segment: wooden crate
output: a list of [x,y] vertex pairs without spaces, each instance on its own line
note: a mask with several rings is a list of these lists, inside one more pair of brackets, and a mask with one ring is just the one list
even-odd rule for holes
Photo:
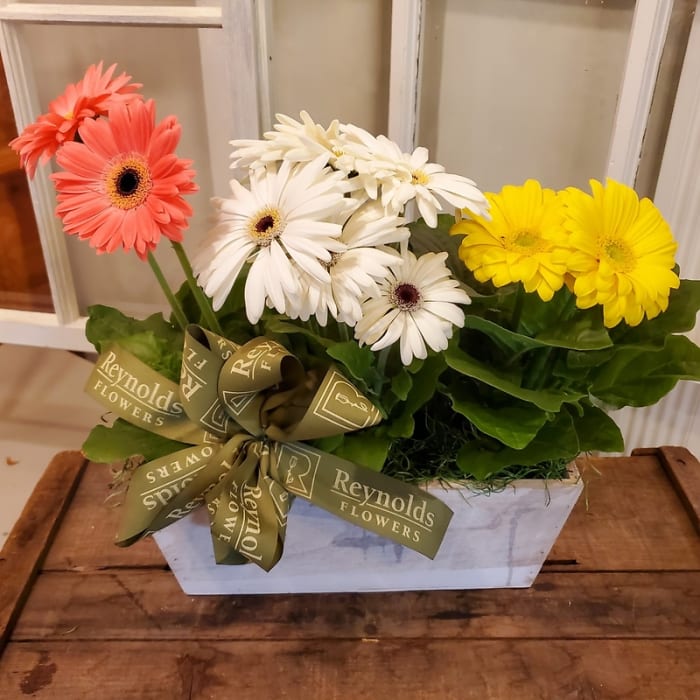
[[63,453],[52,462],[0,555],[0,699],[66,700],[97,697],[101,700],[316,698],[344,700],[391,697],[427,700],[475,698],[482,700],[622,700],[695,700],[700,684],[700,539],[696,528],[700,511],[700,464],[682,448],[663,448],[630,457],[594,460],[584,474],[585,489],[531,589],[239,596],[189,596],[183,593],[151,539],[124,550],[113,545],[119,513],[107,499],[110,476],[105,465],[84,464],[78,453]]

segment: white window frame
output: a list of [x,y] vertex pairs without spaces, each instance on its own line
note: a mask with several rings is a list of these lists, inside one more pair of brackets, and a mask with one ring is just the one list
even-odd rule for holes
[[[29,60],[19,40],[18,28],[22,23],[123,25],[163,27],[220,28],[228,60],[228,90],[206,84],[207,71],[203,71],[208,119],[228,118],[234,137],[254,137],[271,126],[267,39],[270,17],[269,0],[222,0],[221,4],[190,6],[130,6],[8,3],[0,6],[0,46],[17,126],[21,130],[41,113]],[[93,349],[84,336],[86,318],[80,316],[64,234],[54,213],[55,195],[47,174],[39,171],[29,186],[42,245],[55,313],[46,313],[0,309],[0,342],[88,351]],[[638,0],[634,12],[627,57],[609,151],[608,176],[633,185],[640,158],[643,139],[672,8],[673,0]],[[421,78],[421,49],[426,0],[393,0],[388,134],[407,151],[413,149],[417,132]],[[202,42],[202,62],[205,66],[213,49]],[[213,183],[222,175],[213,173]],[[217,162],[212,152],[210,162]]]

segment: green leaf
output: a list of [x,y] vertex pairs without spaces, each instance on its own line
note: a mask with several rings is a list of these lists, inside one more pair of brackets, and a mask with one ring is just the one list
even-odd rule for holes
[[344,441],[345,434],[341,433],[339,434],[333,435],[315,439],[310,441],[313,446],[322,451],[331,453],[335,453],[336,451]]
[[452,400],[453,409],[468,419],[478,430],[515,449],[521,449],[531,442],[548,419],[548,413],[537,409],[531,404],[517,400],[501,406],[488,405],[483,398],[478,398],[470,383],[462,381],[453,383],[444,393]]
[[477,330],[487,335],[503,350],[512,354],[519,354],[534,348],[549,347],[559,347],[574,350],[594,350],[606,348],[612,346],[612,341],[600,322],[591,315],[559,323],[533,337],[512,331],[496,323],[479,316],[467,315],[465,319],[465,328]]
[[579,392],[563,391],[558,392],[548,389],[541,389],[537,390],[524,388],[520,385],[521,378],[517,370],[513,369],[509,371],[493,367],[470,356],[459,348],[451,346],[443,353],[448,366],[461,374],[483,382],[511,396],[533,404],[545,411],[552,412],[559,411],[563,403],[577,401],[585,395]]
[[397,398],[403,401],[407,398],[413,383],[411,374],[404,367],[391,379],[391,389]]
[[592,376],[591,394],[605,403],[615,407],[630,406],[647,406],[656,403],[674,387],[678,380],[700,380],[700,348],[685,336],[676,336],[672,335],[667,337],[663,347],[659,349],[631,348],[623,347],[604,365],[596,370]]
[[111,343],[116,343],[133,354],[143,362],[173,381],[179,381],[182,351],[184,339],[183,332],[166,321],[160,313],[154,314],[143,320],[139,320],[126,316],[116,309],[101,305],[95,305],[88,308],[89,317],[86,327],[86,336],[100,353]]
[[514,466],[532,466],[548,461],[573,459],[579,452],[578,438],[571,418],[567,412],[560,413],[556,420],[546,424],[529,444],[521,450],[505,447],[495,451],[487,448],[487,443],[478,440],[467,443],[461,448],[457,456],[457,463],[462,471],[481,481],[507,467]]
[[110,463],[123,460],[136,455],[141,455],[148,461],[152,460],[185,448],[185,444],[165,438],[133,425],[121,419],[117,419],[112,426],[98,425],[93,428],[82,447],[82,452],[89,460],[99,463]]
[[580,452],[598,451],[603,452],[622,452],[624,448],[624,439],[618,426],[606,412],[599,408],[586,403],[582,405],[583,415],[572,415],[574,428],[578,437],[579,447]]
[[362,380],[369,385],[373,385],[379,375],[374,365],[376,357],[367,345],[360,347],[356,341],[350,341],[335,343],[326,350],[327,355],[342,364],[353,378]]
[[400,405],[401,413],[387,425],[388,435],[392,437],[409,437],[413,435],[415,426],[413,417],[417,410],[432,398],[436,391],[438,380],[446,367],[443,356],[439,354],[431,354],[424,361],[420,369],[412,377],[412,385],[405,401]]
[[591,314],[586,315],[555,324],[550,328],[537,334],[536,340],[545,345],[573,350],[601,350],[612,346],[612,341],[598,316]]
[[385,462],[393,440],[385,436],[375,434],[375,428],[357,434],[345,435],[342,443],[333,452],[338,456],[366,467],[375,471],[380,471]]
[[446,263],[448,267],[457,279],[462,279],[465,271],[465,266],[459,257],[458,251],[462,240],[462,236],[452,236],[449,232],[451,227],[455,222],[454,216],[441,213],[438,217],[438,223],[435,229],[429,228],[422,218],[407,225],[411,232],[410,245],[413,252],[418,256],[428,252],[448,252],[448,257]]
[[660,346],[664,344],[666,337],[672,334],[687,332],[695,326],[697,314],[700,310],[700,280],[681,280],[679,289],[670,292],[668,309],[652,320],[645,320],[637,326],[631,328],[622,323],[612,331],[616,344],[640,347],[646,344]]
[[309,338],[321,346],[328,348],[333,346],[337,342],[329,338],[325,338],[316,333],[312,330],[284,320],[277,316],[269,318],[265,318],[265,329],[268,333],[285,335],[294,334],[299,334]]

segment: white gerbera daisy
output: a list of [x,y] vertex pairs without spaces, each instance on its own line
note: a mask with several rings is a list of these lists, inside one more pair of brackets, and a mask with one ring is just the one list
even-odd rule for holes
[[396,176],[382,181],[382,202],[388,211],[401,211],[408,201],[415,199],[419,211],[428,226],[434,228],[437,224],[437,214],[445,209],[444,202],[459,209],[467,208],[474,213],[484,216],[488,214],[488,203],[484,195],[472,180],[462,176],[446,173],[444,167],[438,164],[428,162],[429,152],[425,147],[416,148],[411,155],[403,153],[394,143],[397,171]]
[[445,350],[452,335],[454,326],[460,327],[464,326],[464,312],[456,304],[468,304],[471,300],[451,275],[445,264],[447,253],[427,253],[418,258],[409,251],[405,251],[382,285],[379,297],[367,299],[362,305],[363,316],[355,327],[355,337],[362,344],[370,345],[372,350],[379,350],[387,347],[399,340],[401,359],[404,365],[409,365],[414,358],[424,359],[427,355],[426,345],[436,352]]
[[391,266],[400,263],[401,257],[388,245],[408,240],[410,233],[401,217],[385,215],[383,208],[377,202],[368,202],[350,216],[344,226],[340,240],[347,248],[342,252],[334,253],[328,266],[331,283],[323,283],[306,275],[302,275],[303,296],[288,300],[287,311],[292,317],[307,320],[312,314],[323,327],[327,324],[328,314],[352,328],[362,316],[361,301],[368,296],[376,296],[380,293],[378,283],[385,279]]
[[231,155],[232,161],[231,168],[246,167],[258,168],[275,161],[287,160],[294,163],[311,161],[324,153],[330,161],[335,158],[338,151],[339,133],[339,122],[335,119],[326,130],[321,124],[316,124],[305,110],[300,113],[301,123],[283,114],[276,114],[278,122],[273,126],[273,130],[266,132],[261,140],[240,139],[229,142],[235,147]]
[[437,224],[437,213],[445,211],[444,202],[459,209],[467,208],[476,214],[487,215],[488,205],[486,198],[473,181],[465,177],[446,173],[443,166],[428,162],[429,153],[426,148],[419,147],[411,154],[403,153],[398,144],[382,135],[376,137],[353,125],[346,125],[340,128],[348,139],[361,145],[370,156],[366,159],[356,156],[356,171],[365,176],[372,175],[381,187],[381,201],[388,213],[399,214],[411,200],[415,199],[420,213],[430,227],[434,228]]
[[295,299],[303,293],[300,282],[300,270],[322,283],[330,282],[328,267],[333,255],[345,251],[345,245],[339,240],[343,229],[337,222],[337,214],[357,204],[344,196],[343,175],[325,168],[325,158],[321,157],[309,163],[295,166],[285,161],[277,172],[260,169],[251,174],[249,190],[235,180],[231,180],[232,198],[214,200],[217,222],[204,241],[192,264],[203,289],[212,298],[215,310],[222,306],[244,265],[251,262],[245,287],[246,314],[252,324],[258,321],[267,303],[281,313],[285,313],[289,299]]

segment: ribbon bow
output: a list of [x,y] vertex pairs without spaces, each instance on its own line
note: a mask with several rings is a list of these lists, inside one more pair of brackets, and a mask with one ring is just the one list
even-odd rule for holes
[[452,513],[444,503],[422,490],[310,446],[302,441],[348,432],[376,425],[381,419],[378,409],[335,368],[308,371],[282,346],[269,338],[257,338],[241,346],[198,326],[187,327],[179,386],[116,345],[100,355],[85,390],[124,420],[162,436],[188,444],[186,448],[139,466],[132,476],[126,496],[124,515],[116,541],[125,547],[183,517],[204,503],[208,507],[216,562],[231,564],[251,561],[269,571],[282,556],[290,494],[301,496],[345,519],[432,557],[436,554]]

